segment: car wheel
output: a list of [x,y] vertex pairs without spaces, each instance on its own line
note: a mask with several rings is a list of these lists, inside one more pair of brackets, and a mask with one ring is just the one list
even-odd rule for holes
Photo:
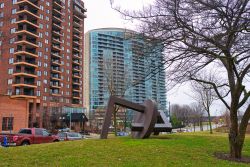
[[23,141],[21,145],[24,146],[30,145],[31,144],[27,141],[24,141],[24,143]]

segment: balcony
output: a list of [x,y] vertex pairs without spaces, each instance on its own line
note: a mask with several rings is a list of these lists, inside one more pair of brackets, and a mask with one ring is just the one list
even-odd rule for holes
[[75,71],[80,72],[80,68],[78,67],[73,67],[73,71]]
[[30,66],[36,68],[38,68],[36,61],[25,60],[21,59],[16,59],[16,61],[12,64],[15,65],[21,65]]
[[61,81],[61,79],[59,75],[55,74],[51,74],[51,80]]
[[55,0],[53,1],[54,5],[53,7],[54,7],[60,10],[64,8],[61,3],[60,1],[56,1]]
[[76,6],[75,5],[73,11],[74,15],[75,15],[80,18],[86,18],[86,15],[83,13],[85,12],[84,8],[80,8]]
[[59,24],[63,22],[63,20],[61,20],[61,18],[54,16],[53,17],[53,22],[59,23]]
[[29,77],[36,78],[39,76],[37,76],[35,71],[33,70],[26,70],[28,69],[24,70],[18,69],[14,71],[13,75],[16,76],[24,76]]
[[35,82],[31,82],[27,81],[22,82],[19,80],[13,83],[15,84],[11,85],[14,87],[22,87],[33,88],[37,88],[37,84],[36,86]]
[[52,32],[53,34],[54,35],[58,36],[61,37],[59,36],[63,37],[63,36],[60,32],[60,31],[53,30]]
[[[72,49],[76,52],[81,52],[79,48],[80,47],[75,47]],[[79,56],[79,58],[80,58],[80,57]]]
[[80,80],[81,77],[79,73],[73,73],[72,76],[74,78],[79,78]]
[[74,19],[76,18],[78,21],[82,21],[84,20],[80,18],[75,15],[73,15]]
[[54,88],[50,89],[50,94],[54,96],[61,96],[59,88]]
[[73,35],[74,38],[81,40],[82,38],[76,35]]
[[60,31],[61,30],[63,30],[63,27],[59,24],[54,22],[52,25],[52,27]]
[[78,46],[82,45],[78,42],[80,41],[74,40],[73,43],[74,44]]
[[25,4],[23,5],[27,4],[37,9],[37,10],[41,9],[37,6],[38,5],[34,3],[29,0],[21,0],[17,2],[16,1],[16,5],[21,5]]
[[31,52],[28,50],[18,50],[15,52],[14,53],[15,56],[22,55],[26,55],[36,58],[38,58],[38,55],[36,53],[32,52]]
[[56,67],[52,66],[51,68],[52,72],[57,73],[62,73],[59,67]]
[[21,24],[27,24],[32,26],[36,28],[39,28],[39,26],[38,26],[36,21],[31,21],[27,19],[22,19],[14,23]]
[[78,89],[73,88],[73,92],[80,92],[78,93],[82,92]]
[[61,13],[62,12],[56,9],[53,9],[53,12],[59,14],[60,16],[64,15]]
[[33,99],[37,98],[33,90],[24,89],[23,91],[21,90],[22,91],[17,91],[13,92],[12,96],[10,97],[15,98],[30,98],[28,99],[33,98]]
[[80,35],[82,32],[77,28],[73,28],[73,30],[76,34]]
[[51,52],[51,55],[57,57],[57,58],[61,58],[62,57],[58,54],[60,53],[55,53]]
[[33,37],[38,38],[39,36],[33,31],[26,30],[22,29],[24,30],[18,30],[15,32],[17,35],[21,35],[24,34],[29,35]]
[[61,89],[59,88],[61,88],[60,84],[56,82],[52,82],[51,84],[50,82],[50,86],[53,88]]
[[40,47],[36,44],[34,44],[30,42],[26,39],[23,39],[20,41],[15,42],[15,44],[25,45],[36,48]]
[[79,22],[73,21],[73,26],[77,27],[81,27],[81,24]]
[[60,38],[54,38],[52,37],[53,42],[58,43],[56,44],[61,44],[62,42],[61,43]]
[[31,12],[27,9],[21,9],[21,10],[16,12],[16,14],[21,15],[21,16],[28,15],[34,18],[39,19],[40,19],[39,15],[38,17],[37,14]]
[[60,66],[61,64],[60,60],[55,59],[51,59],[52,64],[56,64],[56,65]]
[[52,44],[52,48],[58,51],[62,51],[61,50],[59,45]]
[[74,78],[73,77],[73,81],[72,84],[78,86],[82,85],[81,84],[79,80]]
[[73,64],[81,65],[80,62],[80,61],[75,60],[74,59]]

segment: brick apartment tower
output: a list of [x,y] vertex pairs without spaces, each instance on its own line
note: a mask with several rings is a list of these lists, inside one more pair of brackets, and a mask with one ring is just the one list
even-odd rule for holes
[[28,99],[29,107],[29,127],[37,126],[42,127],[46,127],[48,113],[52,110],[57,111],[63,107],[74,108],[83,108],[83,91],[82,87],[83,73],[82,67],[84,39],[83,40],[84,26],[84,19],[86,18],[84,4],[81,0],[1,0],[0,3],[0,95],[9,95],[13,98],[23,98]]

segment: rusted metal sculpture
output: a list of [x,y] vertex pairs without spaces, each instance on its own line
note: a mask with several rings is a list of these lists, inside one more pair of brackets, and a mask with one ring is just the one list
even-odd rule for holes
[[158,135],[160,131],[161,132],[170,132],[172,128],[171,124],[170,124],[165,115],[162,111],[158,111],[157,109],[157,105],[154,101],[150,100],[146,100],[143,105],[142,105],[135,103],[113,96],[111,96],[109,100],[104,120],[100,137],[102,139],[107,139],[109,129],[111,122],[112,114],[114,110],[115,105],[118,105],[126,108],[131,109],[137,112],[134,118],[133,117],[133,121],[131,129],[131,136],[134,138],[148,138],[151,134],[153,131],[155,135]]

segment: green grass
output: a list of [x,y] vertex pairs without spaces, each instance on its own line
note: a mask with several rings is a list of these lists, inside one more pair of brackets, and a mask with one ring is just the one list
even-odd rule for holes
[[[236,163],[223,160],[219,160],[213,156],[213,152],[221,151],[228,152],[228,142],[226,134],[217,133],[211,135],[206,132],[201,133],[188,133],[165,135],[158,137],[153,137],[149,139],[141,140],[128,138],[130,137],[115,138],[104,140],[87,140],[68,142],[63,142],[28,146],[24,147],[6,148],[0,148],[0,166],[12,166],[16,167],[27,166],[47,167],[62,166],[68,167],[77,166],[98,166],[102,167],[111,166],[129,166],[133,167],[138,166],[147,166],[152,167],[161,166],[178,166],[182,167],[187,166],[209,167],[211,166],[215,167],[228,166],[233,167],[246,166],[250,166],[249,164]],[[243,152],[244,155],[250,156],[250,137],[247,136]]]

